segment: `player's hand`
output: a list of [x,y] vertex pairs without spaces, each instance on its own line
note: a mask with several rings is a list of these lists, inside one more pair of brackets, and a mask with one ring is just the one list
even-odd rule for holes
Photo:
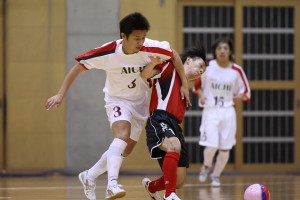
[[189,90],[187,86],[186,87],[182,85],[180,89],[181,97],[183,99],[185,99],[186,103],[186,107],[190,106],[192,105],[190,101],[189,94]]
[[55,95],[49,98],[47,101],[45,105],[45,109],[48,111],[52,109],[53,108],[57,108],[61,103],[63,98],[60,94],[56,94],[58,95]]
[[233,98],[234,103],[236,104],[243,101],[244,100],[246,100],[246,98],[244,94],[238,94],[240,95],[235,95]]
[[198,104],[200,105],[204,105],[207,98],[203,95],[201,95],[200,97],[199,95]]
[[151,63],[155,66],[162,63],[163,59],[158,56],[149,56]]

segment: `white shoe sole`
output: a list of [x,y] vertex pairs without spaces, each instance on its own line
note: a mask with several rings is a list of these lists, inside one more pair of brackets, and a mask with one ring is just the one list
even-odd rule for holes
[[124,197],[126,194],[125,190],[124,192],[121,192],[116,194],[112,196],[105,197],[105,199],[110,200],[114,200],[115,199]]

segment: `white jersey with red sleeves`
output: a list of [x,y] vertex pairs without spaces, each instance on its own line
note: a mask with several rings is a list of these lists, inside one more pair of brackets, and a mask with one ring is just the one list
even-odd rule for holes
[[165,60],[169,60],[173,55],[173,53],[168,42],[162,42],[146,38],[142,48],[138,53],[132,54],[124,54],[122,48],[122,39],[111,42],[76,57],[75,59],[83,65],[88,70],[93,68],[106,70],[106,82],[103,90],[106,96],[112,97],[123,98],[129,100],[137,100],[142,98],[149,89],[149,83],[140,77],[140,73],[143,69],[150,61],[149,56],[158,56]]
[[211,60],[204,74],[202,74],[201,79],[196,80],[193,88],[194,92],[201,88],[204,96],[206,97],[205,104],[203,105],[200,104],[201,107],[229,107],[234,105],[233,98],[236,95],[244,93],[247,98],[245,101],[250,101],[250,89],[248,81],[242,68],[234,63],[229,67],[225,68],[221,67],[217,64],[216,60]]

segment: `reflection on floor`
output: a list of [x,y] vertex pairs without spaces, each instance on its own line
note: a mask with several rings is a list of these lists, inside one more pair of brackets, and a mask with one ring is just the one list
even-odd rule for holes
[[[249,184],[260,183],[266,186],[270,191],[272,200],[300,200],[300,175],[263,175],[261,174],[251,175],[229,174],[225,175],[221,178],[222,186],[217,188],[211,187],[209,183],[199,183],[197,175],[189,175],[187,178],[185,187],[177,191],[179,197],[183,200],[242,200],[244,191]],[[45,200],[43,199],[59,200],[68,199],[73,200],[85,199],[82,187],[76,176],[72,176],[50,175],[52,176],[38,177],[0,177],[0,200],[4,199],[23,200]],[[126,196],[121,199],[128,200],[148,200],[149,198],[140,183],[144,176],[140,175],[121,175],[119,181],[123,185],[127,192]],[[106,175],[99,177],[96,192],[98,199],[104,199],[106,186]],[[148,178],[155,178],[153,175]]]

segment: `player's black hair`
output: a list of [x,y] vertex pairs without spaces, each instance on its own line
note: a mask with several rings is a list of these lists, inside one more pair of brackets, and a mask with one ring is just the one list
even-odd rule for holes
[[233,43],[231,39],[226,37],[221,37],[217,39],[212,46],[212,48],[213,58],[216,59],[216,52],[215,54],[216,49],[220,43],[227,43],[231,52],[230,56],[229,54],[229,59],[230,61],[234,61],[233,55],[234,51],[233,47]]
[[206,63],[206,51],[203,45],[199,42],[198,42],[196,46],[189,48],[186,49],[181,55],[181,59],[183,63],[185,62],[188,57],[191,57],[193,60],[199,58],[199,57],[202,58],[205,63]]
[[126,16],[121,20],[119,24],[120,34],[123,33],[128,37],[133,31],[134,30],[144,30],[148,31],[150,29],[150,25],[147,19],[141,13],[135,12]]

